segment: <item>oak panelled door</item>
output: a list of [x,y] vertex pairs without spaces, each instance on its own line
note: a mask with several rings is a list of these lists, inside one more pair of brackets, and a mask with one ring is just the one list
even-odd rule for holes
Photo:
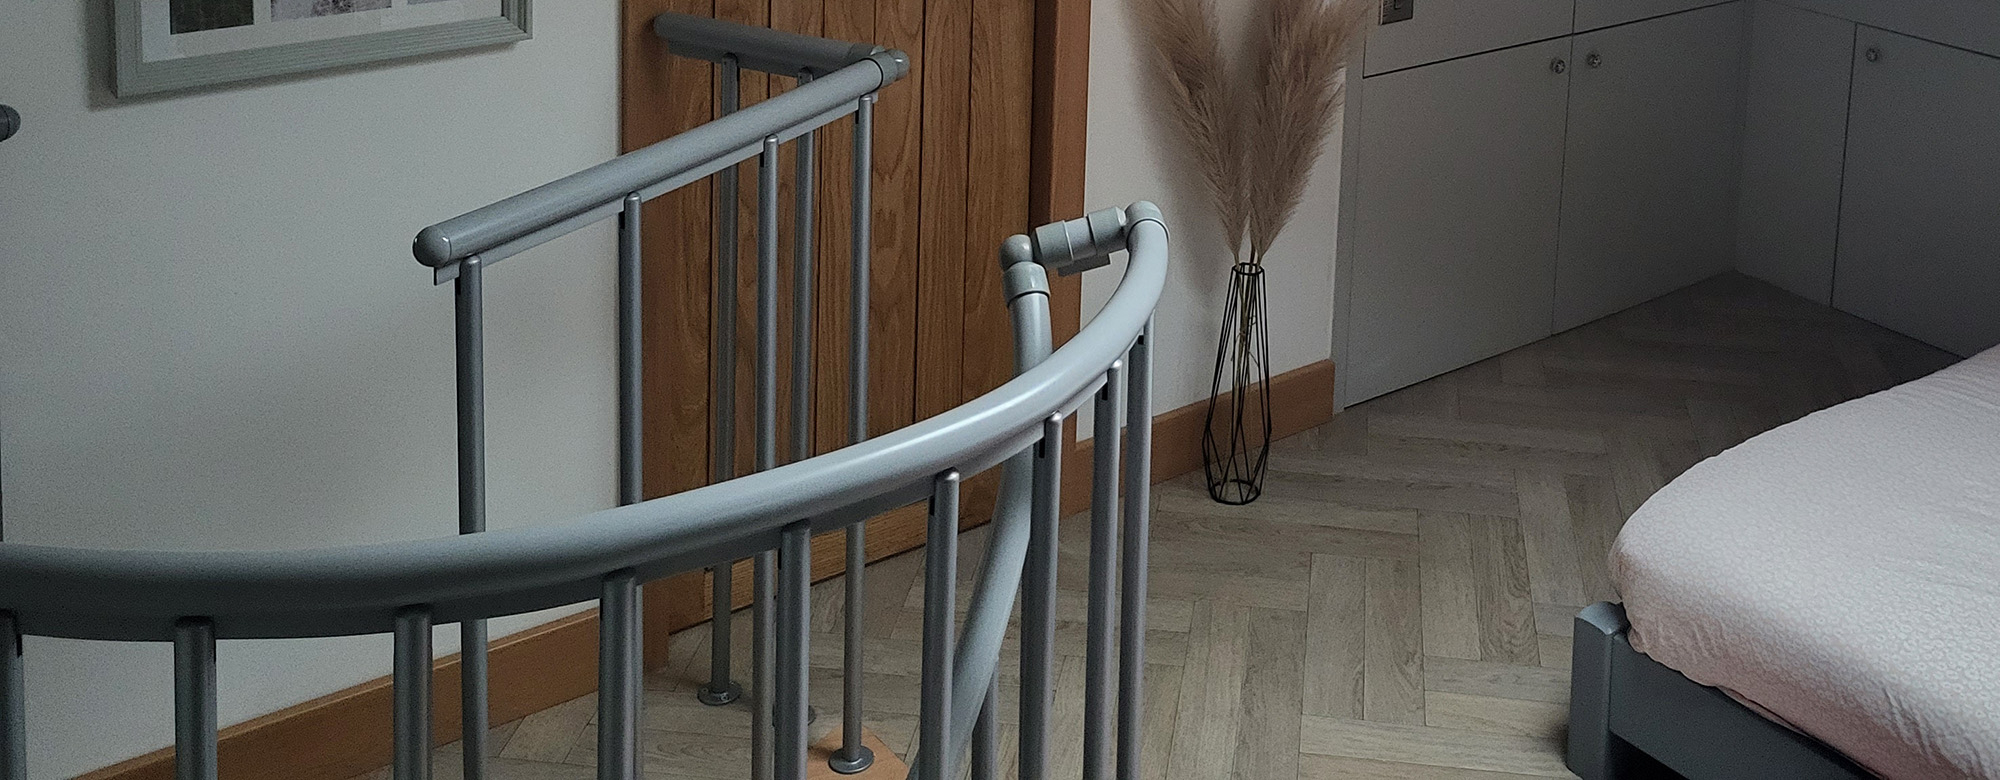
[[[649,20],[665,10],[904,50],[912,57],[910,76],[883,91],[874,112],[868,426],[875,435],[950,409],[1012,376],[1012,345],[996,256],[1002,239],[1045,221],[1081,215],[1089,0],[625,0],[622,39],[622,148],[629,152],[711,120],[719,101],[712,65],[667,55]],[[649,497],[705,485],[711,480],[711,316],[717,211],[711,185],[702,182],[646,203],[644,241],[645,486]],[[846,444],[852,117],[821,130],[817,144],[814,234],[812,386],[830,390],[813,398],[812,447],[820,453]],[[753,160],[739,171],[737,373],[737,474],[752,470],[754,323],[756,173]],[[706,582],[690,574],[648,588],[646,632],[654,640],[708,617]],[[924,523],[920,506],[871,520],[867,536],[870,560],[921,545]],[[780,162],[780,301],[790,301],[795,144],[786,144]],[[1058,343],[1077,329],[1078,288],[1073,278],[1054,280],[1053,312]],[[814,539],[814,573],[832,576],[842,569],[840,533]],[[966,487],[966,523],[983,522],[992,505],[992,480],[973,480]],[[789,87],[792,79],[742,74],[744,105]],[[790,339],[779,337],[779,409],[790,409]],[[747,564],[737,569],[739,607],[750,595]],[[780,413],[779,442],[791,442],[788,415]],[[779,332],[789,334],[791,309],[780,306]],[[660,660],[665,641],[648,642],[648,659]]]

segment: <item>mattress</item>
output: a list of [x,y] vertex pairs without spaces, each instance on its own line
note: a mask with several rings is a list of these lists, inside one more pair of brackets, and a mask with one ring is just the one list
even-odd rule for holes
[[1629,520],[1613,548],[1611,566],[1639,651],[1701,683],[1724,689],[1776,719],[1819,739],[1887,779],[2000,778],[2000,349],[1993,349],[1929,377],[1825,410],[1766,433],[1697,465],[1656,494]]

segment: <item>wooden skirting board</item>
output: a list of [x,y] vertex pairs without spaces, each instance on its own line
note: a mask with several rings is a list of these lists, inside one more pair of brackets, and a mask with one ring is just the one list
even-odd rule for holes
[[[391,754],[391,686],[388,676],[224,729],[220,736],[221,777],[231,779],[343,780],[387,764]],[[491,650],[491,721],[499,725],[596,690],[598,620],[594,609],[497,640]],[[1286,437],[1328,422],[1333,416],[1333,363],[1323,361],[1273,377],[1271,385],[1273,436]],[[1201,469],[1201,435],[1207,412],[1205,400],[1155,416],[1152,481],[1158,482]],[[868,558],[873,562],[923,544],[923,507],[914,505],[869,521]],[[459,661],[455,654],[438,660],[434,680],[435,728],[440,744],[455,739],[459,728]],[[173,750],[167,748],[87,774],[80,780],[172,780]],[[1084,441],[1065,459],[1065,509],[1076,512],[1087,506],[1091,471],[1091,447]],[[706,615],[648,613],[648,664],[662,663],[668,634],[706,620]],[[843,570],[843,540],[838,533],[814,539],[814,571],[835,577]],[[747,564],[736,571],[738,606],[748,603]]]

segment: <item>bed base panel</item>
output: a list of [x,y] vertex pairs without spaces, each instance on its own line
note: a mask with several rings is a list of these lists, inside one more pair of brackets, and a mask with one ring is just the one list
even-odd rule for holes
[[1629,623],[1621,606],[1602,601],[1581,611],[1575,619],[1569,737],[1565,763],[1584,780],[1625,780],[1633,778],[1682,776],[1694,780],[1753,778],[1764,780],[1871,780],[1876,776],[1830,747],[1764,717],[1715,688],[1702,685],[1633,649],[1628,639]]

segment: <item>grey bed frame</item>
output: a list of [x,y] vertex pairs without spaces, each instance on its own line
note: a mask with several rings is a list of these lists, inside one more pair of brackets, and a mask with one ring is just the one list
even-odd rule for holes
[[1585,780],[1605,780],[1679,776],[1696,780],[1751,778],[1762,780],[1870,780],[1876,776],[1830,747],[1757,714],[1715,688],[1704,686],[1635,650],[1628,641],[1629,623],[1621,606],[1602,601],[1583,610],[1575,618],[1569,734],[1566,765]]

